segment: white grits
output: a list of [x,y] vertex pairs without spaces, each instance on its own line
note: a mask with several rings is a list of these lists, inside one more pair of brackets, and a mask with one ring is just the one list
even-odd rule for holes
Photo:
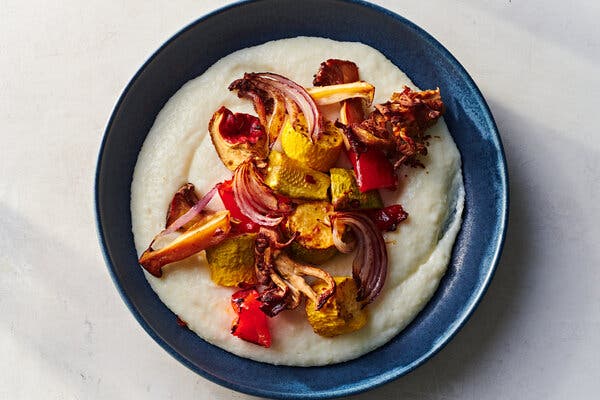
[[[368,308],[370,316],[367,325],[357,332],[333,338],[326,338],[316,335],[306,320],[303,306],[269,320],[273,340],[271,348],[267,349],[244,341],[229,333],[235,315],[229,304],[233,289],[216,286],[210,279],[203,254],[163,267],[163,278],[156,278],[145,272],[148,281],[161,300],[195,332],[207,341],[238,355],[269,363],[304,366],[328,364],[352,359],[381,346],[404,328],[424,306],[434,293],[447,267],[454,241],[460,226],[464,197],[459,153],[442,119],[427,132],[432,136],[428,156],[424,160],[425,168],[407,168],[400,171],[400,190],[384,193],[385,204],[400,203],[410,215],[397,231],[384,235],[388,244],[389,266],[388,276],[381,294]],[[164,228],[166,210],[173,195],[183,183],[192,182],[202,196],[215,184],[231,177],[231,172],[225,168],[217,156],[207,131],[207,125],[213,113],[223,104],[235,112],[254,113],[250,101],[240,99],[227,89],[230,82],[243,76],[244,72],[276,72],[307,87],[312,86],[312,79],[322,61],[333,57],[357,62],[361,79],[372,83],[376,87],[375,103],[387,101],[393,91],[401,91],[404,84],[416,89],[407,76],[376,50],[360,43],[336,42],[327,39],[302,37],[277,41],[239,51],[220,60],[199,77],[185,84],[168,102],[159,114],[140,152],[133,177],[131,207],[133,231],[138,255],[145,250],[155,234]],[[328,271],[334,275],[351,275],[351,257],[340,256],[327,263]],[[210,205],[214,210],[221,206],[217,195]]]

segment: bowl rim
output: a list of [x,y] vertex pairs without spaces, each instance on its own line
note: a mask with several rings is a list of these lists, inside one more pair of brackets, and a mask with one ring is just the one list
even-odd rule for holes
[[[152,328],[133,304],[119,283],[115,268],[110,257],[107,242],[103,231],[99,190],[99,185],[106,143],[117,113],[135,82],[162,51],[194,27],[215,16],[252,3],[266,2],[272,0],[240,0],[214,10],[194,20],[176,32],[146,59],[126,85],[112,110],[102,137],[98,153],[94,178],[94,209],[96,230],[102,255],[107,266],[112,280],[121,298],[137,321],[151,338],[173,357],[194,372],[211,381],[227,388],[252,395],[283,399],[302,398],[332,398],[357,394],[381,386],[409,373],[430,359],[445,347],[467,322],[482,300],[489,287],[498,265],[505,242],[508,224],[509,210],[509,185],[507,164],[504,149],[497,126],[488,104],[473,79],[462,65],[441,43],[425,30],[406,18],[381,6],[362,0],[334,0],[343,3],[348,3],[370,8],[377,12],[388,16],[415,31],[420,37],[438,50],[457,70],[464,82],[474,93],[483,110],[486,123],[491,129],[490,135],[494,146],[498,151],[499,181],[503,189],[499,194],[499,223],[495,230],[499,232],[496,244],[491,255],[491,260],[487,273],[478,288],[472,294],[470,303],[463,313],[461,318],[456,319],[446,330],[433,347],[407,365],[400,368],[395,368],[368,380],[354,383],[342,389],[305,393],[275,392],[254,387],[243,386],[221,378],[197,367],[178,352]],[[317,366],[301,368],[320,368]]]

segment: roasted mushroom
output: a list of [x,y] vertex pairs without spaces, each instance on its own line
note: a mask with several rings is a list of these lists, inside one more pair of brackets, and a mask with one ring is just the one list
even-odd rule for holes
[[157,249],[153,248],[157,239],[161,237],[160,234],[150,243],[149,247],[140,257],[139,262],[149,273],[156,277],[162,277],[162,267],[170,263],[184,259],[224,240],[230,229],[230,215],[229,211],[221,211],[216,213],[206,216],[190,228],[162,247]]
[[[265,285],[266,289],[261,292],[259,299],[263,304],[261,308],[267,315],[274,316],[286,309],[295,309],[300,303],[303,295],[315,302],[317,309],[321,307],[335,291],[335,281],[327,272],[317,267],[300,263],[293,260],[282,251],[293,239],[284,243],[279,241],[280,233],[272,229],[261,228],[256,238],[255,255],[255,263],[256,273],[260,284]],[[326,290],[323,290],[318,296],[305,280],[303,276],[310,276],[316,278],[325,283]]]
[[[176,192],[171,201],[167,212],[166,223],[166,227],[171,225],[179,218],[189,211],[199,200],[198,196],[192,183],[186,183]],[[190,228],[193,224],[197,222],[202,218],[201,214],[197,215],[181,227],[178,229],[182,231]]]
[[358,98],[366,100],[368,106],[371,104],[373,100],[375,90],[374,86],[369,83],[362,81],[324,86],[317,86],[312,88],[308,88],[307,91],[314,100],[317,105],[326,105],[338,103],[351,98]]

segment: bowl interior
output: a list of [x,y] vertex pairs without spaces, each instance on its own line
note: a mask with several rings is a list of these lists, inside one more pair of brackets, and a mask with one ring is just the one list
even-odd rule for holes
[[[206,16],[181,31],[160,48],[137,73],[123,93],[110,119],[99,155],[96,179],[96,207],[99,236],[109,268],[124,300],[145,330],[163,347],[181,362],[201,375],[230,388],[255,395],[280,398],[334,397],[359,392],[389,381],[410,371],[430,357],[444,345],[467,319],[487,287],[497,263],[504,236],[507,213],[507,179],[503,151],[494,121],[484,100],[473,81],[450,53],[424,31],[408,21],[381,8],[358,1],[322,0],[263,0],[233,5]],[[137,156],[157,114],[166,102],[184,83],[200,74],[222,57],[236,50],[271,40],[303,35],[327,37],[336,40],[359,41],[378,49],[409,75],[415,84],[423,88],[440,87],[447,109],[445,120],[461,153],[466,194],[462,228],[456,241],[450,266],[437,291],[425,308],[407,328],[386,345],[356,360],[330,366],[306,368],[274,366],[238,357],[205,342],[176,324],[174,314],[163,305],[147,283],[138,264],[131,230],[130,187]]]

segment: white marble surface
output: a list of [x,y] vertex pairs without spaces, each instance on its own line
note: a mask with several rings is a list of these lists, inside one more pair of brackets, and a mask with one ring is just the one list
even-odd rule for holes
[[[93,177],[97,152],[107,119],[122,89],[148,56],[181,27],[228,1],[105,0],[81,1],[3,0],[0,12],[0,399],[247,399],[251,397],[222,388],[196,375],[173,359],[148,336],[129,313],[111,281],[97,243],[92,202]],[[589,1],[528,0],[464,1],[375,1],[416,22],[444,44],[467,68],[489,102],[501,132],[509,164],[511,195],[510,227],[502,260],[488,294],[467,325],[439,355],[410,375],[354,399],[592,399],[600,389],[600,226],[600,142],[595,111],[600,99],[600,3]]]

